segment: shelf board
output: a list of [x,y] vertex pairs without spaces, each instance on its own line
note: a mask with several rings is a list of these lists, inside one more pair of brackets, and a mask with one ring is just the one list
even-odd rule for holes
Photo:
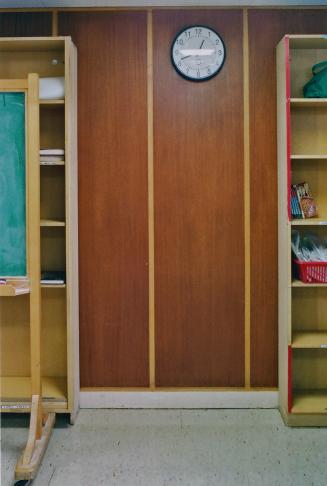
[[[1,401],[31,401],[31,381],[30,377],[1,377]],[[66,378],[58,377],[42,377],[42,395],[44,400],[67,400],[67,382]]]
[[317,288],[322,288],[327,287],[327,283],[303,283],[302,281],[295,279],[292,282],[291,286],[293,287],[308,288],[316,287]]
[[294,390],[293,395],[293,402],[292,413],[297,414],[327,414],[327,390]]
[[292,98],[290,99],[291,107],[327,107],[327,98]]
[[315,35],[317,34],[311,35],[293,34],[288,36],[290,41],[290,49],[323,49],[327,48],[327,37],[324,35]]
[[48,37],[27,37],[23,39],[19,37],[14,38],[10,37],[1,38],[0,51],[57,51],[64,50],[65,42],[65,37],[58,37],[54,38]]
[[29,294],[30,292],[29,284],[28,280],[8,280],[5,284],[1,284],[0,287],[0,296],[5,297],[15,297],[20,295]]
[[65,226],[65,222],[64,221],[48,219],[43,219],[41,220],[40,221],[40,226],[43,227],[63,227]]
[[55,99],[53,100],[39,100],[39,104],[42,106],[54,106],[63,105],[65,104],[65,100],[63,99]]
[[41,284],[41,288],[46,288],[55,289],[62,288],[66,288],[66,284]]
[[296,219],[291,221],[291,225],[294,226],[306,226],[323,225],[327,225],[327,218],[309,218],[307,219],[300,219],[296,220]]
[[291,159],[294,160],[327,160],[327,154],[293,154],[295,155],[291,155]]
[[293,333],[292,344],[292,348],[327,348],[327,331],[295,331]]

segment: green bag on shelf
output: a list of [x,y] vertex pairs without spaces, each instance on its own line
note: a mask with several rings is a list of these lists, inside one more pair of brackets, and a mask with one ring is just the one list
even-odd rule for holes
[[305,98],[327,98],[327,60],[314,65],[312,69],[313,78],[308,82],[304,85],[303,92]]

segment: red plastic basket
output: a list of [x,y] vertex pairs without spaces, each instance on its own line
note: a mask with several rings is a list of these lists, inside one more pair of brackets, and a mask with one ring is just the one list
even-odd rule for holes
[[327,283],[327,262],[303,262],[295,259],[295,263],[298,270],[298,275],[300,280],[305,283]]

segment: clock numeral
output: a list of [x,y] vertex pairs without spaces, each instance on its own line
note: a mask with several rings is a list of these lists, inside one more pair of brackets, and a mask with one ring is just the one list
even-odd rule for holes
[[222,54],[222,50],[218,50],[218,55],[221,56]]
[[175,50],[175,54],[176,56],[179,55],[179,51],[177,50]]
[[208,36],[211,37],[211,33],[212,32],[208,31]]
[[181,67],[182,64],[180,60],[178,63],[178,67]]
[[179,45],[183,45],[184,43],[183,39],[179,39],[178,42]]
[[211,69],[209,68],[207,68],[207,73],[210,74],[211,74]]
[[191,31],[186,31],[185,34],[186,37],[189,38],[190,38],[191,34]]
[[216,44],[217,46],[220,42],[220,40],[218,39],[216,39]]
[[198,68],[197,72],[197,76],[199,79],[200,75],[200,71]]
[[200,36],[202,32],[202,28],[196,28],[195,31],[196,31],[196,35],[199,36]]

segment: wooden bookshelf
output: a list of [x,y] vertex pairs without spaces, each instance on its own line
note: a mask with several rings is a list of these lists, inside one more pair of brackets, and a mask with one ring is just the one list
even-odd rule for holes
[[[305,36],[297,35],[286,35],[277,46],[278,154],[278,177],[279,245],[279,372],[280,410],[287,425],[320,426],[327,425],[327,283],[313,283],[307,284],[297,279],[292,266],[291,241],[291,231],[296,229],[301,235],[308,231],[327,237],[327,99],[304,99],[302,90],[304,85],[312,76],[311,69],[313,65],[327,58],[327,37],[322,35]],[[292,220],[290,209],[290,186],[304,181],[308,182],[318,209],[318,217],[304,220]]]
[[[74,421],[78,409],[79,399],[78,288],[77,198],[77,132],[76,128],[77,108],[76,48],[69,37],[47,37],[42,38],[0,38],[0,79],[26,79],[29,73],[36,73],[41,77],[65,76],[65,99],[55,100],[38,100],[39,121],[38,136],[40,149],[64,149],[65,154],[62,160],[49,163],[39,160],[40,215],[38,221],[40,240],[40,248],[38,256],[40,271],[66,271],[66,283],[62,285],[49,285],[39,284],[41,311],[41,373],[42,395],[45,409],[49,412],[68,413]],[[15,411],[15,404],[30,404],[32,385],[34,380],[32,339],[30,333],[29,308],[29,294],[22,295],[15,299],[1,297],[15,294],[15,287],[0,286],[0,303],[2,346],[1,361],[1,402],[4,407],[3,411]],[[51,61],[55,58],[61,61],[54,65]],[[28,285],[25,292],[29,292]]]

